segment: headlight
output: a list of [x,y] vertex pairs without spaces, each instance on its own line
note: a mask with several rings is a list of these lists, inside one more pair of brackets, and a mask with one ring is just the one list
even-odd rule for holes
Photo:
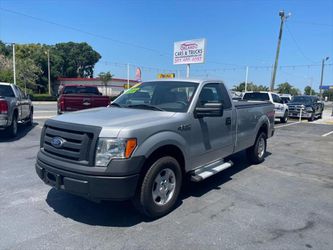
[[137,143],[136,139],[132,138],[133,139],[115,138],[99,138],[96,150],[95,165],[104,167],[108,165],[109,162],[113,159],[122,159],[129,158],[136,147]]
[[307,107],[306,110],[308,112],[313,112],[313,111],[312,107]]

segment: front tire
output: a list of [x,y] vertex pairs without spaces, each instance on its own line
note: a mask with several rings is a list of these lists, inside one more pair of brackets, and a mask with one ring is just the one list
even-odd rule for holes
[[309,117],[308,121],[311,122],[315,120],[315,115],[316,114],[312,113],[310,119]]
[[135,206],[139,209],[139,211],[148,217],[153,218],[157,218],[165,215],[173,210],[178,199],[179,194],[181,189],[182,179],[182,172],[180,166],[178,162],[175,158],[169,156],[165,156],[156,160],[150,167],[147,172],[143,179],[141,186],[138,187],[138,191],[134,201]]
[[266,155],[267,141],[267,137],[265,133],[261,132],[257,137],[254,145],[251,147],[247,149],[247,155],[250,161],[255,164],[258,164],[264,161],[265,153]]

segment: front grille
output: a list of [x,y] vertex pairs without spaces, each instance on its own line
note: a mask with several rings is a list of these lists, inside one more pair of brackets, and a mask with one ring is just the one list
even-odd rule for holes
[[300,112],[300,111],[302,107],[301,105],[290,105],[288,106],[289,108],[289,112]]
[[[100,127],[81,125],[60,122],[54,121],[47,121],[43,130],[41,144],[42,148],[46,154],[57,159],[66,160],[66,161],[78,163],[83,165],[92,166],[94,163],[94,157],[96,144],[99,133],[101,129]],[[51,143],[52,139],[56,137],[61,137],[64,141],[60,148],[54,147]]]

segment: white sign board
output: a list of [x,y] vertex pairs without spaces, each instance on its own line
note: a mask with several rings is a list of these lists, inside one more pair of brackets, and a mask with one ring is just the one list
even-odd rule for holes
[[206,40],[204,39],[196,39],[194,40],[182,41],[174,43],[174,49],[173,64],[177,65],[180,64],[189,64],[204,63],[205,57],[205,48]]

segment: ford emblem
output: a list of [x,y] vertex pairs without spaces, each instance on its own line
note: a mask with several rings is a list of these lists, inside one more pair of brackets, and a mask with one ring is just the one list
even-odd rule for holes
[[51,145],[56,148],[61,148],[66,141],[66,140],[60,137],[53,137],[51,140]]

